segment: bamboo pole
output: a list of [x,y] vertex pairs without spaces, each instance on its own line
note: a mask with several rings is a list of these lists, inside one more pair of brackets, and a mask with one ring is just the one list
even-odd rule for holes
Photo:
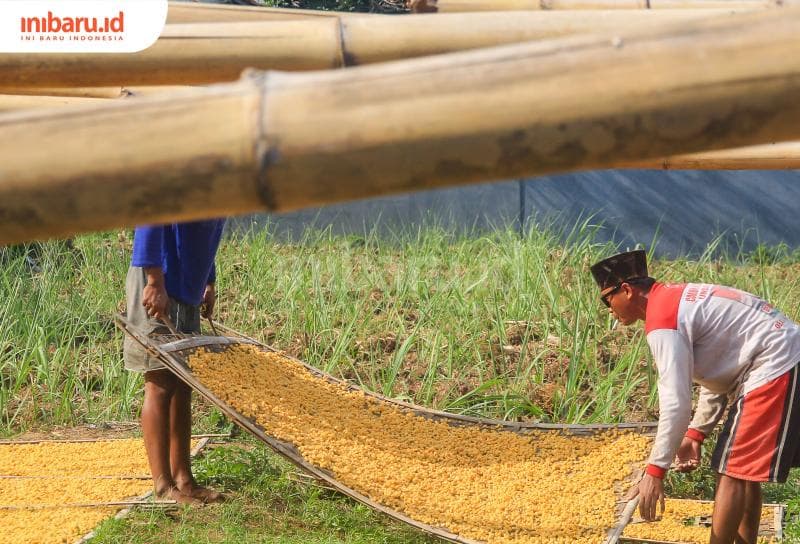
[[70,97],[52,96],[12,95],[0,95],[0,112],[15,111],[29,109],[39,109],[61,107],[79,105],[94,105],[102,103],[110,99],[98,98]]
[[800,142],[796,141],[786,142],[701,153],[674,156],[637,162],[620,166],[624,168],[658,169],[673,170],[791,170],[800,169]]
[[408,5],[412,12],[422,13],[427,12],[442,12],[510,11],[577,10],[607,10],[611,9],[626,10],[702,9],[723,10],[735,9],[739,10],[760,9],[771,7],[780,7],[793,0],[408,0]]
[[250,6],[241,6],[188,2],[182,2],[170,1],[167,17],[167,24],[181,23],[224,22],[284,21],[294,19],[326,18],[335,17],[358,17],[377,18],[381,15],[368,13],[317,10],[288,8],[270,8]]
[[0,116],[0,244],[145,223],[188,220],[265,210],[283,211],[381,195],[581,169],[607,168],[648,158],[800,139],[800,12],[788,10],[744,14],[724,20],[699,21],[674,29],[636,34],[613,40],[587,35],[337,71],[253,74],[239,82],[108,104],[93,109],[75,108]]
[[123,87],[123,91],[129,96],[138,97],[147,96],[155,94],[163,94],[178,91],[184,91],[192,88],[187,86],[153,85],[155,86],[127,86]]
[[111,87],[50,87],[52,88],[38,86],[34,87],[23,87],[5,86],[0,81],[0,92],[7,95],[27,95],[68,97],[85,98],[119,98],[125,94],[124,90],[119,86]]
[[675,10],[664,12],[606,10],[602,11],[584,12],[455,13],[440,15],[411,15],[400,17],[385,17],[377,19],[354,19],[341,21],[343,56],[346,65],[357,65],[431,55],[519,42],[548,39],[577,34],[595,33],[609,36],[625,33],[627,29],[660,29],[667,25],[675,25],[712,17],[708,10]]
[[187,85],[236,80],[245,67],[306,70],[343,66],[340,47],[339,21],[336,17],[278,22],[174,25],[166,26],[157,42],[146,50],[132,54],[0,54],[0,80],[26,86],[48,86],[104,85],[113,80],[115,85],[134,86],[163,85]]
[[638,496],[628,501],[621,514],[619,522],[614,529],[610,532],[605,541],[604,544],[617,544],[626,527],[630,522],[637,507],[640,501],[640,497]]
[[156,94],[164,94],[177,91],[181,91],[191,88],[184,86],[151,86],[147,87],[134,87],[122,89],[122,93],[116,96],[104,98],[64,95],[66,96],[44,94],[40,95],[24,94],[0,94],[0,112],[18,111],[28,109],[41,109],[81,105],[98,105],[110,100],[117,100],[125,98],[134,98]]
[[168,25],[154,46],[137,54],[84,54],[78,55],[0,54],[0,81],[11,81],[31,86],[110,85],[187,85],[236,80],[245,68],[292,70],[324,69],[451,52],[461,50],[583,33],[622,34],[626,28],[660,28],[664,25],[684,23],[709,17],[709,10],[675,10],[663,13],[611,11],[598,12],[506,13],[432,15],[345,19],[323,18],[274,22]]

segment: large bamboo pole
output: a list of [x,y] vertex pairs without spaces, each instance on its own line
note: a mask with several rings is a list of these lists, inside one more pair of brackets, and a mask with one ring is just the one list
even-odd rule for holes
[[275,22],[168,25],[155,45],[137,54],[82,54],[78,55],[0,54],[0,81],[29,86],[126,85],[187,85],[236,80],[245,68],[292,70],[323,69],[362,64],[590,32],[611,35],[622,34],[626,28],[657,29],[668,24],[678,24],[709,17],[709,10],[675,10],[663,13],[611,11],[594,12],[454,14],[342,19],[324,18]]
[[745,14],[722,21],[700,21],[670,30],[631,35],[613,41],[593,36],[572,37],[351,69],[297,74],[276,72],[254,75],[239,82],[97,107],[0,116],[0,244],[145,223],[195,219],[263,210],[282,211],[380,195],[580,169],[605,168],[649,158],[800,138],[800,15],[796,9]]
[[793,0],[407,0],[410,10],[417,13],[432,12],[441,12],[512,11],[573,10],[601,10],[616,9],[629,10],[698,9],[726,10],[735,9],[760,9],[770,7],[780,7]]
[[[639,169],[692,170],[800,170],[800,141],[791,141],[754,146],[644,160],[628,164],[618,165],[618,168]],[[27,109],[41,109],[79,105],[99,105],[109,98],[93,98],[69,96],[0,95],[0,112],[17,111]],[[129,93],[129,97],[139,97],[172,92],[177,90],[186,91],[188,87],[138,87],[124,89]]]
[[[618,168],[639,169],[691,170],[791,170],[800,169],[800,140],[739,148],[666,157],[619,165]],[[17,95],[0,95],[0,112],[80,105],[98,105],[111,98],[138,97],[169,93],[177,90],[184,91],[189,87],[172,86],[126,87],[121,94],[113,96],[109,93],[97,92],[107,98],[83,96],[75,89],[75,94],[35,96],[28,92]],[[88,95],[93,94],[90,89],[86,89]]]
[[360,17],[375,18],[380,16],[374,14],[364,13],[283,8],[271,8],[214,4],[190,2],[182,2],[170,1],[167,17],[167,23],[236,22],[275,21],[285,21],[291,19],[300,19],[334,17]]
[[[674,156],[618,165],[617,168],[638,169],[698,170],[800,170],[800,140],[739,148]],[[80,105],[99,105],[109,98],[93,98],[64,96],[0,95],[0,112]],[[185,91],[188,87],[137,87],[124,89],[129,93],[127,97],[134,98],[156,94],[164,94],[178,90]]]

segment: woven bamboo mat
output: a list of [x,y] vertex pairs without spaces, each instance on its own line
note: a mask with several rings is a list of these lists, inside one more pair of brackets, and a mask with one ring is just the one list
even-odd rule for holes
[[[783,527],[785,511],[785,504],[764,504],[762,508],[762,515],[758,533],[759,541],[781,542],[783,538]],[[662,540],[651,538],[631,537],[622,535],[618,541],[622,544],[706,544],[707,536],[700,541],[694,540],[690,541]],[[703,515],[682,519],[682,523],[687,526],[704,527],[711,527],[711,515]],[[710,514],[714,501],[682,499],[682,502],[707,506]]]
[[[306,461],[295,445],[272,437],[254,421],[244,416],[206,387],[195,377],[187,363],[189,355],[199,348],[215,351],[222,351],[237,344],[249,344],[267,352],[276,353],[301,365],[313,376],[353,391],[358,391],[379,401],[413,413],[424,418],[444,422],[454,426],[477,426],[524,435],[544,431],[550,431],[579,436],[590,436],[600,432],[614,429],[634,432],[650,436],[654,435],[656,423],[599,424],[595,425],[547,424],[521,422],[514,422],[466,416],[429,409],[366,391],[351,383],[335,377],[269,346],[229,328],[216,323],[216,328],[222,330],[226,336],[195,336],[157,335],[145,336],[129,326],[124,317],[117,315],[116,320],[118,326],[164,364],[182,380],[224,412],[230,419],[307,473],[342,493],[376,510],[428,533],[449,541],[464,544],[481,544],[441,528],[423,523],[373,500],[363,494],[340,483],[332,474]],[[624,517],[626,503],[621,498],[627,490],[638,478],[644,465],[644,458],[639,469],[633,470],[628,478],[617,488],[618,522],[608,530],[605,544],[616,544],[627,521]]]
[[[114,518],[124,518],[134,507],[167,508],[174,507],[174,501],[155,501],[152,497],[152,491],[141,492],[142,488],[150,487],[150,474],[138,473],[146,471],[146,467],[135,474],[128,474],[129,468],[117,467],[119,473],[110,474],[114,469],[114,459],[108,459],[92,473],[93,462],[88,459],[84,462],[80,456],[80,451],[85,445],[100,444],[123,444],[133,439],[127,438],[87,438],[48,440],[0,440],[0,453],[5,448],[17,446],[30,449],[44,447],[54,451],[47,453],[57,459],[59,449],[65,450],[64,455],[71,456],[67,465],[74,468],[76,463],[85,469],[79,474],[54,474],[52,466],[47,467],[39,473],[27,467],[21,472],[10,474],[0,474],[0,480],[16,486],[25,485],[27,479],[39,487],[50,482],[56,491],[65,485],[84,485],[79,482],[89,481],[108,482],[141,481],[142,485],[137,485],[140,495],[133,497],[114,496],[98,500],[81,498],[64,502],[63,497],[55,502],[23,504],[4,504],[0,495],[0,511],[13,516],[17,512],[26,516],[45,517],[52,511],[68,508],[72,511],[116,511]],[[192,458],[205,449],[212,440],[223,437],[223,435],[201,435],[192,437]],[[90,525],[82,527],[84,531],[91,529],[88,533],[78,537],[74,544],[83,544],[95,535]],[[107,517],[100,514],[94,521]],[[77,522],[73,522],[77,529],[81,525]],[[63,542],[59,539],[53,542]]]

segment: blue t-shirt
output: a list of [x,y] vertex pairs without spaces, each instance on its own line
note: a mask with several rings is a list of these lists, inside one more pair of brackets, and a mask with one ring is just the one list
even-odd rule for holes
[[166,291],[170,297],[185,304],[198,305],[202,302],[206,285],[215,282],[216,272],[214,261],[224,226],[224,219],[211,220],[155,226],[138,226],[135,231],[131,265],[137,267],[160,267],[164,273]]

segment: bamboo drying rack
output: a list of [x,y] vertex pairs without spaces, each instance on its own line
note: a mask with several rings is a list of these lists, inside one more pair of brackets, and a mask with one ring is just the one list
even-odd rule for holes
[[[174,507],[174,501],[153,501],[152,496],[152,490],[130,500],[116,501],[105,503],[94,503],[63,505],[56,505],[60,507],[86,508],[91,507],[120,507],[114,516],[115,519],[124,519],[134,507],[167,508]],[[78,439],[53,439],[31,440],[0,440],[0,447],[18,445],[85,443],[124,440],[126,438],[82,438]],[[223,438],[227,435],[212,434],[214,435],[192,435],[193,439],[199,439],[191,451],[191,457],[193,458],[203,451],[214,438]],[[93,529],[76,540],[74,544],[86,544],[96,535]],[[111,479],[144,479],[141,477],[98,476],[94,478]],[[6,509],[22,510],[27,509],[41,509],[42,506],[2,507]],[[144,478],[149,479],[149,475]],[[45,507],[50,508],[55,505]]]
[[[303,366],[309,373],[318,378],[344,387],[350,391],[358,391],[379,401],[413,413],[418,416],[435,421],[444,421],[453,426],[479,426],[524,435],[543,430],[557,431],[578,436],[589,436],[603,430],[616,429],[626,430],[652,436],[655,430],[656,423],[639,423],[588,425],[550,424],[513,422],[459,415],[426,408],[365,391],[352,383],[339,379],[308,364],[234,330],[215,323],[216,328],[224,332],[227,336],[199,336],[178,337],[171,335],[161,335],[145,336],[130,326],[124,316],[116,315],[114,319],[120,328],[188,385],[215,405],[234,422],[266,444],[279,454],[303,470],[340,492],[374,509],[427,533],[449,541],[464,544],[482,544],[477,541],[465,538],[442,528],[417,521],[396,510],[389,508],[342,484],[331,473],[312,464],[304,459],[295,445],[270,436],[256,422],[240,413],[199,382],[187,365],[186,359],[188,354],[200,347],[215,350],[222,350],[236,344],[249,344],[267,352],[277,353]],[[609,531],[604,544],[616,544],[626,522],[625,512],[631,510],[630,504],[618,499],[619,522]],[[632,483],[640,473],[636,469],[626,483]],[[625,491],[621,488],[618,491],[618,497]]]
[[[772,515],[766,520],[761,521],[758,534],[759,537],[774,537],[779,543],[783,538],[783,522],[785,514],[785,505],[781,504],[764,504],[763,507],[772,510]],[[694,544],[696,543],[677,541],[667,541],[620,536],[619,544]],[[692,500],[693,503],[703,503],[710,504],[714,501],[700,500]],[[699,520],[703,522],[707,520]],[[710,521],[710,517],[707,521]]]

